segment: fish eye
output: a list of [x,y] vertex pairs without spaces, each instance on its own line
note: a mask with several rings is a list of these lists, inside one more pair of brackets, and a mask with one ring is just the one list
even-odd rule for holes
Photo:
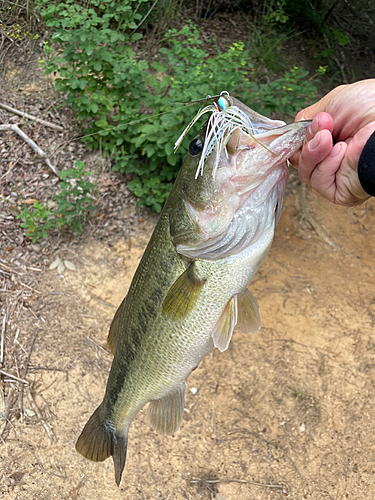
[[201,140],[198,138],[192,141],[189,146],[189,154],[193,157],[197,156],[201,152],[203,148],[203,144]]

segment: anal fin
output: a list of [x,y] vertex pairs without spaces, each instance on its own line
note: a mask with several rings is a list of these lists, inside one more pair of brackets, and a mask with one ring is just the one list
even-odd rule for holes
[[238,311],[237,310],[237,294],[229,300],[224,310],[211,335],[215,346],[222,352],[228,348],[232,335],[235,326],[237,322]]
[[259,307],[256,300],[247,288],[244,293],[238,295],[238,318],[236,328],[243,333],[254,333],[258,331],[261,327],[261,322],[259,312]]
[[162,398],[160,399],[150,401],[147,416],[149,426],[156,431],[162,434],[171,435],[175,433],[180,426],[183,417],[185,392],[186,388],[186,382],[182,382],[179,386]]

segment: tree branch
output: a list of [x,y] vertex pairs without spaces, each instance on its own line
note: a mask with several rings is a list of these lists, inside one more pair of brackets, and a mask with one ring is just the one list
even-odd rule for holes
[[0,108],[2,108],[10,112],[19,116],[24,117],[29,119],[40,123],[50,128],[52,128],[59,131],[64,131],[64,128],[60,126],[50,122],[44,120],[29,114],[20,111],[2,103],[0,103]]
[[0,131],[5,130],[11,130],[17,133],[39,156],[43,158],[49,167],[57,177],[61,180],[61,176],[59,172],[56,168],[51,162],[44,151],[21,130],[17,125],[13,124],[4,124],[0,126]]

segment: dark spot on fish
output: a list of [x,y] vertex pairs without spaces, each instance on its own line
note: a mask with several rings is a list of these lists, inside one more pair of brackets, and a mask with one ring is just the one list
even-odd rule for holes
[[[115,404],[121,392],[130,366],[132,362],[135,358],[135,352],[131,349],[127,349],[122,358],[116,357],[112,365],[107,387],[108,393],[108,399],[111,405]],[[114,383],[112,385],[112,379],[114,379]]]
[[161,263],[163,270],[168,271],[170,270],[170,267],[168,261],[165,260],[161,262]]
[[164,297],[163,298],[163,293],[161,289],[156,289],[154,292],[154,297],[157,303],[161,303]]

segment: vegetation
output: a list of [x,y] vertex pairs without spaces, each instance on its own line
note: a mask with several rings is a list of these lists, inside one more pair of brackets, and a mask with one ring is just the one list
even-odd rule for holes
[[[351,78],[344,64],[344,50],[358,47],[356,39],[373,36],[367,29],[375,8],[369,0],[355,0],[348,6],[346,0],[300,0],[234,1],[212,0],[199,2],[131,0],[4,0],[2,15],[11,13],[15,21],[7,24],[7,36],[17,39],[21,37],[36,38],[41,18],[49,33],[44,45],[45,57],[42,63],[47,73],[57,72],[56,87],[76,113],[87,147],[97,149],[110,158],[114,169],[131,175],[129,187],[139,199],[139,203],[160,212],[184,156],[189,139],[174,154],[173,143],[198,109],[190,102],[227,90],[265,115],[291,116],[315,98],[320,78],[326,69],[331,79],[336,77],[345,82]],[[249,32],[247,37],[224,44],[212,38],[207,42],[201,21],[229,15],[242,10],[249,18]],[[79,218],[49,211],[40,203],[30,209],[24,206],[22,217],[28,234],[38,235],[37,224],[44,237],[46,229],[78,224]],[[281,51],[294,35],[312,50],[316,71],[309,74],[300,63],[296,66]],[[192,138],[200,124],[190,132]],[[190,17],[194,22],[182,21]]]
[[228,89],[263,113],[293,114],[315,96],[316,87],[303,69],[293,68],[275,80],[264,84],[252,61],[250,53],[241,40],[222,51],[214,43],[210,53],[203,46],[197,27],[190,23],[179,29],[169,29],[161,41],[159,51],[149,60],[137,58],[133,45],[141,35],[133,32],[142,18],[139,13],[132,10],[133,1],[92,0],[88,7],[69,0],[57,3],[46,0],[38,0],[46,25],[53,28],[52,44],[45,46],[48,57],[46,68],[47,74],[58,70],[60,77],[56,81],[57,90],[64,92],[86,131],[84,139],[89,147],[101,149],[104,155],[112,155],[115,169],[132,174],[134,179],[128,184],[142,203],[156,211],[160,211],[186,151],[184,146],[174,155],[173,144],[196,110],[183,104]]
[[42,202],[35,201],[31,209],[23,202],[23,207],[17,217],[23,221],[21,227],[25,228],[26,235],[32,238],[33,244],[40,238],[47,238],[48,231],[52,230],[69,228],[81,234],[88,211],[93,210],[92,199],[92,192],[95,186],[86,179],[90,172],[84,172],[84,162],[76,162],[76,169],[70,168],[60,173],[62,180],[60,183],[60,191],[53,197],[58,207],[53,211],[45,206]]

